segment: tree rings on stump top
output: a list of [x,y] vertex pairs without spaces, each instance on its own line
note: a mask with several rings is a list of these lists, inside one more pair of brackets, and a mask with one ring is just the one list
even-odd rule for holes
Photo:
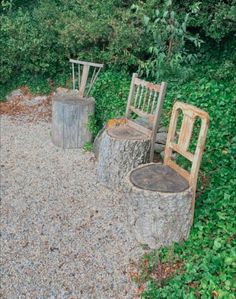
[[76,93],[72,93],[71,91],[71,93],[55,95],[53,99],[53,101],[60,102],[61,104],[70,105],[84,105],[88,106],[90,104],[94,105],[94,99],[91,97],[81,97]]
[[133,170],[130,175],[130,179],[133,184],[137,187],[143,189],[153,191],[166,192],[173,193],[180,192],[186,190],[189,186],[188,182],[180,175],[168,166],[161,164],[148,164]]
[[116,139],[129,140],[139,140],[150,139],[150,137],[149,137],[143,133],[127,125],[120,125],[120,126],[109,128],[107,129],[107,133],[112,137]]

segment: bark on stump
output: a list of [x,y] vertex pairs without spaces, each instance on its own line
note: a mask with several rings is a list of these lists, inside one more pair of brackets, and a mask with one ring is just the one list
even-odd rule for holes
[[174,242],[179,242],[187,238],[189,233],[192,221],[192,191],[187,182],[179,175],[166,165],[150,163],[146,165],[142,165],[129,173],[125,179],[124,190],[127,207],[128,221],[131,231],[139,242],[143,244],[147,244],[150,248],[157,248],[170,245]]
[[112,188],[119,189],[121,186],[124,178],[129,171],[141,164],[147,163],[149,161],[151,141],[149,137],[142,133],[127,126],[127,125],[123,125],[118,127],[110,128],[105,129],[102,135],[99,148],[99,153],[97,167],[98,180],[108,188]]
[[88,142],[92,142],[92,136],[87,127],[89,119],[89,116],[94,114],[95,107],[95,103],[93,98],[84,98],[80,97],[76,94],[72,94],[57,95],[54,97],[52,107],[52,140],[55,145],[64,148],[79,148],[84,146]]

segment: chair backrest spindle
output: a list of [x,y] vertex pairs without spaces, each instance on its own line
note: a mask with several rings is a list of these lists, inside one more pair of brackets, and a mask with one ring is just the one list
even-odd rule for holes
[[[154,145],[156,137],[156,133],[159,125],[160,120],[160,116],[165,95],[167,85],[164,81],[159,85],[139,79],[137,74],[135,72],[132,77],[132,78],[126,111],[126,116],[128,120],[128,124],[133,127],[143,132],[148,135],[152,138],[152,145],[150,155],[150,160],[153,161],[154,149]],[[149,124],[150,124],[148,128],[137,123],[131,117],[132,112],[138,116],[147,120]]]
[[[73,90],[78,90],[79,94],[81,97],[88,96],[97,78],[100,71],[103,66],[103,64],[88,62],[78,60],[70,59],[70,61],[72,64],[72,78]],[[89,76],[91,67],[92,68],[93,68],[92,76],[91,77]],[[76,75],[75,67],[76,63],[78,66],[77,70],[78,74]],[[78,76],[78,80],[76,79]]]

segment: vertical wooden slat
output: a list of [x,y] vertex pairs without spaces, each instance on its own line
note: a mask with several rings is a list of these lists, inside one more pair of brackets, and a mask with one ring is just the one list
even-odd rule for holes
[[89,94],[94,84],[95,83],[100,71],[101,71],[101,68],[99,68],[96,73],[92,82],[90,85],[89,90],[88,88],[87,96]]
[[151,101],[151,99],[152,99],[154,95],[153,96],[154,92],[153,90],[150,90],[150,92],[147,105],[147,111],[146,109],[147,113],[149,113],[149,109]]
[[180,131],[179,139],[178,140],[178,144],[182,149],[186,151],[188,149],[191,137],[194,124],[194,115],[193,113],[187,114],[185,112],[183,119]]
[[79,94],[82,98],[83,97],[85,89],[88,76],[89,72],[89,67],[91,67],[87,64],[86,63],[83,67],[81,82],[81,84],[79,90]]
[[139,96],[140,90],[140,85],[139,85],[134,89],[136,89],[134,101],[133,105],[135,108],[137,104],[137,100]]
[[131,106],[134,94],[135,88],[134,82],[138,75],[136,74],[138,73],[133,73],[130,87],[130,91],[129,93],[127,105],[126,110],[126,117],[128,118],[130,115],[130,106]]
[[144,98],[142,106],[142,110],[145,111],[145,106],[146,102],[149,89],[147,87],[144,95]]
[[150,156],[150,160],[152,163],[154,156],[154,146],[156,139],[156,135],[157,129],[159,125],[160,121],[160,117],[162,108],[165,95],[167,86],[168,85],[164,82],[162,82],[159,94],[158,101],[155,113],[153,127],[153,136],[151,146]]
[[80,78],[81,80],[80,71],[80,64],[78,64],[78,90],[80,87],[80,83],[81,85]]
[[154,92],[154,95],[152,99],[151,112],[153,114],[154,109],[155,105],[154,107],[157,97],[157,92]]
[[141,89],[141,91],[138,103],[138,107],[136,108],[140,109],[143,96],[144,90],[144,86],[142,86]]
[[164,164],[168,165],[169,160],[171,160],[172,152],[171,144],[174,140],[176,129],[178,117],[179,112],[178,109],[175,109],[175,105],[172,111],[172,112],[172,113],[168,131],[166,143],[164,157]]
[[204,117],[206,118],[202,118],[202,122],[197,144],[191,169],[190,176],[190,186],[191,184],[193,190],[192,209],[192,222],[193,220],[194,215],[195,199],[196,190],[198,174],[203,153],[209,124],[209,117]]
[[75,90],[75,76],[74,63],[72,63],[72,78],[73,90]]

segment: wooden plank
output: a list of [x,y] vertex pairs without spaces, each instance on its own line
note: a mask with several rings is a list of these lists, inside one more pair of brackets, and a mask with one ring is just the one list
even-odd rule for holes
[[178,139],[178,143],[179,147],[181,147],[183,151],[187,151],[187,150],[189,146],[192,134],[195,118],[193,112],[189,111],[192,113],[186,114],[185,112],[183,119],[180,131],[180,134]]
[[138,103],[137,108],[139,109],[141,106],[143,96],[144,90],[144,86],[141,87],[141,92]]
[[129,119],[127,123],[128,125],[129,126],[139,131],[140,132],[141,132],[150,137],[151,137],[152,133],[152,131],[134,122],[130,120]]
[[170,167],[178,173],[189,182],[190,178],[190,173],[181,167],[173,161],[171,159],[169,160],[164,164]]
[[150,161],[152,162],[154,157],[154,146],[156,139],[156,137],[157,129],[160,123],[160,117],[162,109],[164,99],[166,91],[167,85],[167,83],[163,82],[162,81],[160,91],[158,99],[157,106],[155,112],[154,118],[153,135],[152,134],[153,138],[151,145],[150,157]]
[[130,110],[132,111],[141,117],[148,117],[153,115],[148,113],[141,111],[143,110],[138,109],[133,106],[130,106]]
[[175,132],[176,132],[176,128],[178,117],[179,111],[178,113],[178,108],[174,105],[171,116],[167,138],[165,149],[164,160],[164,164],[166,164],[166,166],[170,159],[171,161],[172,152],[171,143],[174,142]]
[[138,86],[139,85],[140,85],[144,87],[150,89],[148,90],[153,90],[159,93],[161,88],[161,85],[158,85],[144,80],[137,78],[136,77],[134,84]]
[[[99,68],[96,73],[92,81],[92,78],[91,81],[88,91],[87,90],[86,96],[88,96],[93,86],[96,81],[99,74],[101,70],[101,68]],[[95,69],[94,70],[95,72]]]
[[73,86],[73,90],[75,90],[75,76],[74,63],[72,63],[72,80]]
[[130,110],[131,104],[133,100],[135,89],[135,87],[134,82],[138,75],[136,74],[138,73],[133,73],[131,82],[129,96],[128,95],[128,100],[126,108],[126,114],[125,114],[127,118],[130,116]]
[[84,65],[82,75],[80,88],[79,86],[79,94],[82,98],[83,97],[85,89],[88,76],[89,72],[89,70],[90,66],[88,65]]
[[194,159],[194,155],[191,153],[184,150],[183,149],[183,148],[179,146],[180,145],[174,143],[170,143],[170,147],[175,151],[182,155],[183,156],[187,159],[192,162]]
[[102,68],[104,65],[104,64],[95,63],[83,61],[72,59],[70,59],[70,62],[73,63],[85,65],[96,67]]

